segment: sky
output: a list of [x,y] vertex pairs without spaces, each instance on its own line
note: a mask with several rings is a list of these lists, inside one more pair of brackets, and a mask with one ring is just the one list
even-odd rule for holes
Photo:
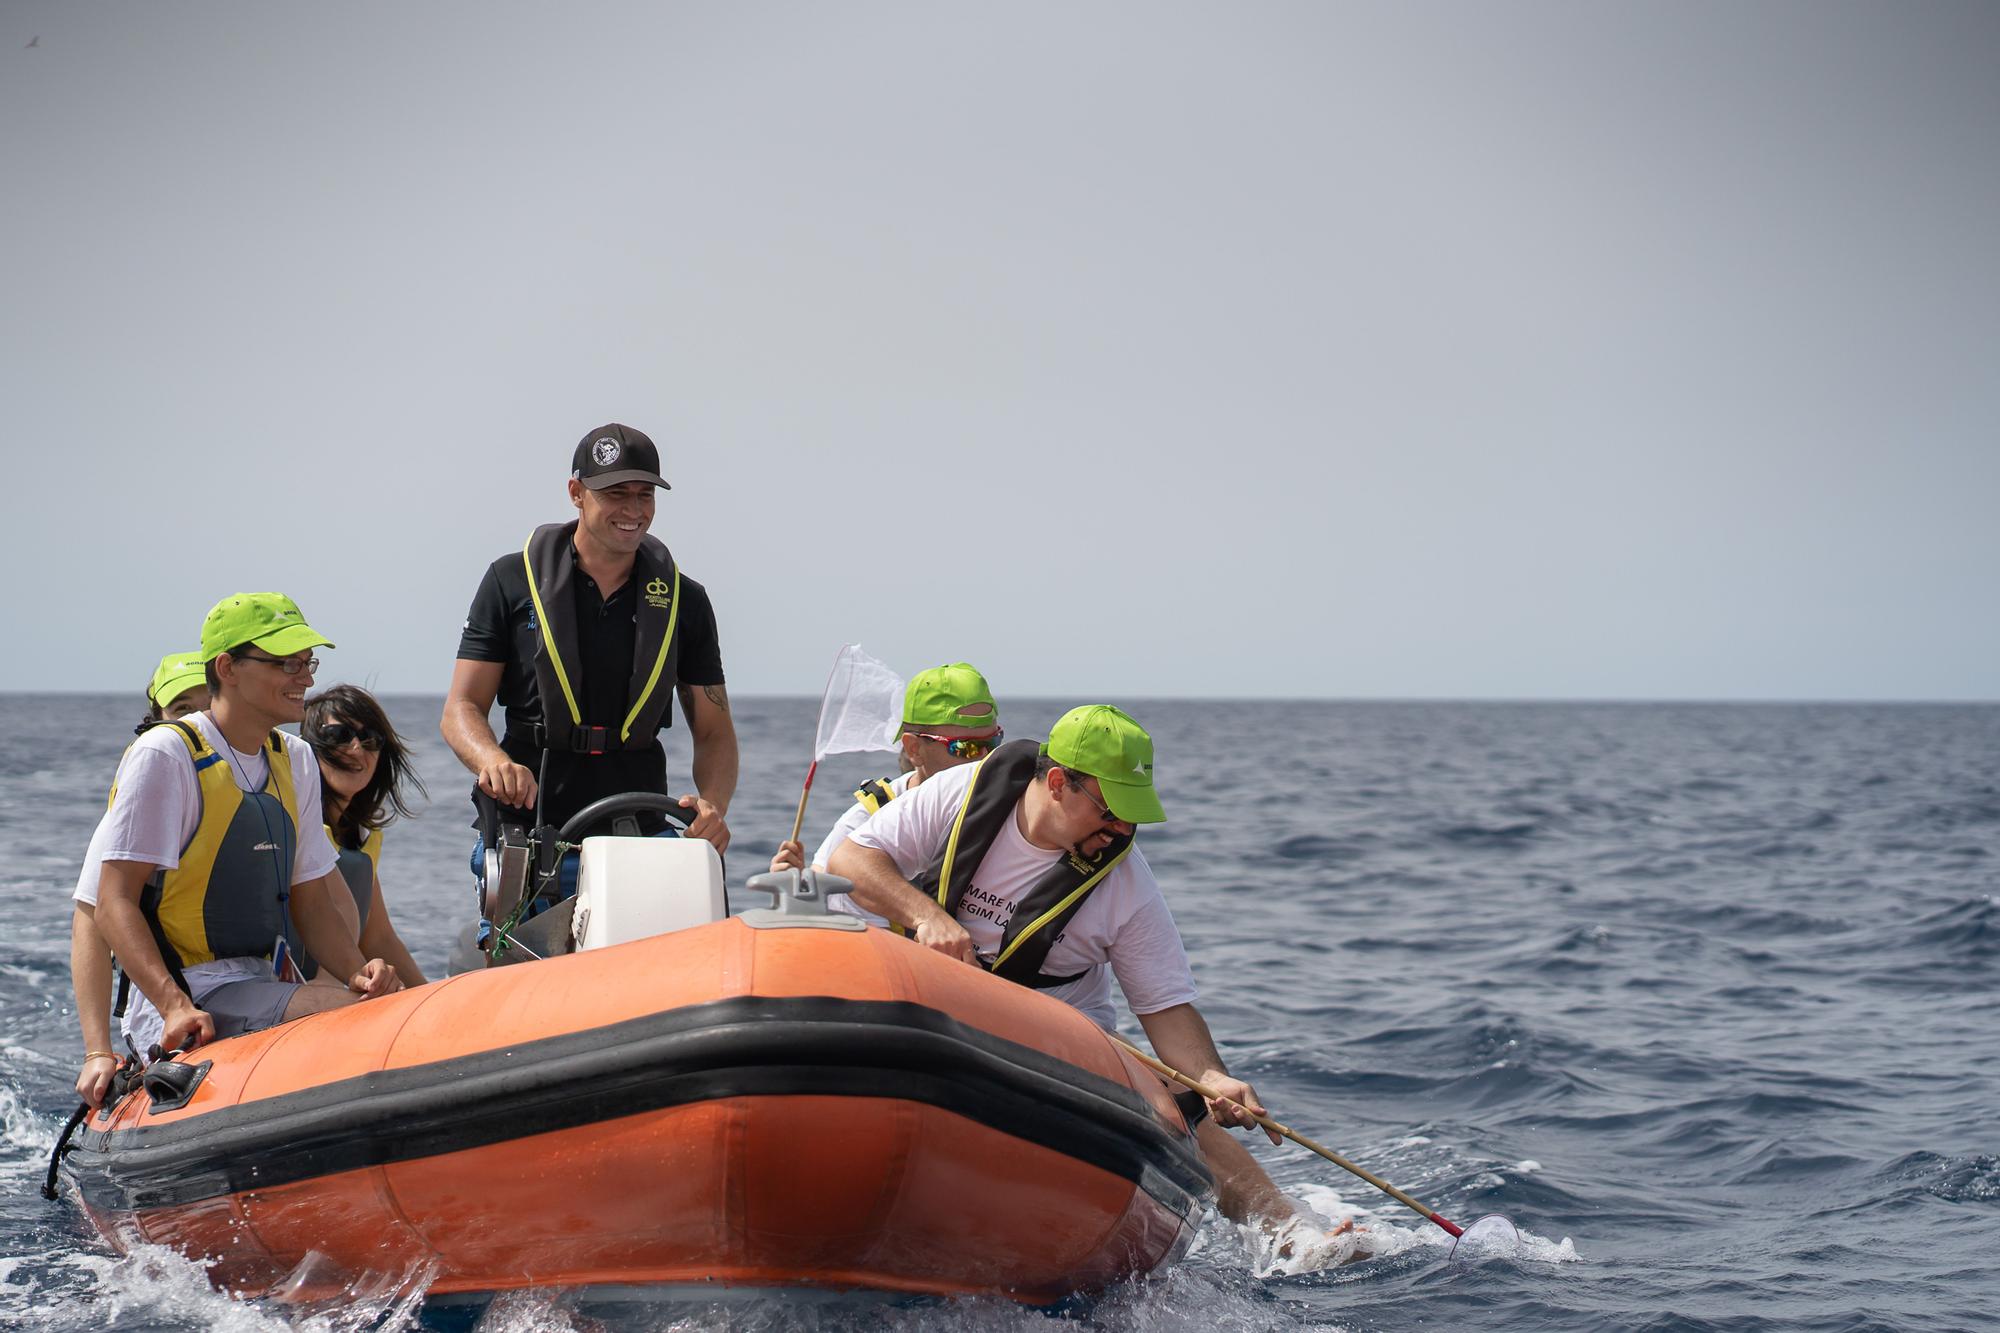
[[1390,3],[72,4],[14,0],[0,9],[1,546],[8,568],[0,690],[140,690],[160,653],[194,646],[206,607],[231,592],[280,588],[334,641],[320,678],[441,694],[479,576],[538,524],[566,520],[569,451],[595,425],[625,421],[659,442],[670,482],[653,529],[714,598],[732,691],[814,694],[839,644],[857,641],[902,671],[971,659],[1004,696],[2000,700],[2000,78],[2000,5],[1926,3]]

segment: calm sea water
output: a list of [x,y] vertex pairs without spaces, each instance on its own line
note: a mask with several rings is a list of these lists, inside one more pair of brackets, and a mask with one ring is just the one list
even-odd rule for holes
[[[2000,1327],[2000,871],[2000,707],[1238,703],[1139,700],[1128,705],[1156,733],[1169,825],[1143,836],[1189,946],[1208,1017],[1227,1055],[1279,1116],[1455,1217],[1509,1213],[1529,1238],[1518,1256],[1450,1265],[1433,1229],[1300,1148],[1257,1149],[1279,1181],[1330,1214],[1357,1208],[1393,1254],[1337,1272],[1268,1277],[1234,1228],[1211,1220],[1193,1256],[1170,1273],[1046,1315],[991,1301],[936,1305],[761,1298],[737,1305],[594,1311],[546,1293],[513,1297],[476,1316],[419,1308],[420,1289],[385,1278],[343,1309],[296,1312],[214,1296],[195,1265],[160,1251],[115,1261],[69,1202],[45,1204],[34,1189],[70,1096],[77,1042],[67,979],[68,891],[134,713],[129,698],[0,696],[0,880],[11,908],[0,969],[0,1323],[44,1330],[453,1327],[1028,1330],[1070,1324],[1103,1329],[1986,1329]],[[382,873],[392,912],[421,962],[438,968],[466,898],[464,777],[435,737],[438,699],[395,698],[391,712],[414,740],[434,799],[423,817],[391,831]],[[731,881],[752,873],[789,823],[813,728],[811,700],[746,699],[738,705],[744,759]],[[847,786],[884,764],[858,757],[825,768],[809,827],[824,829]],[[1063,704],[1009,702],[1009,732],[1040,735]]]

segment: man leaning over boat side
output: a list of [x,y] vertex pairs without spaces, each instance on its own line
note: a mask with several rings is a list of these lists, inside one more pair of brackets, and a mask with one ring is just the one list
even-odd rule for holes
[[[1257,1224],[1283,1244],[1324,1249],[1299,1212],[1245,1149],[1218,1126],[1253,1127],[1264,1109],[1253,1087],[1228,1073],[1202,1014],[1182,941],[1159,886],[1136,843],[1137,826],[1166,820],[1153,783],[1152,738],[1134,719],[1113,706],[1074,708],[1057,721],[1046,744],[1012,741],[977,763],[940,773],[875,814],[830,854],[829,870],[851,881],[857,907],[880,915],[921,944],[1066,1001],[1108,1031],[1116,1030],[1109,985],[1113,975],[1161,1060],[1201,1080],[1227,1097],[1197,1109],[1197,1140],[1217,1180],[1218,1206],[1232,1220]],[[1324,1259],[1352,1257],[1351,1242]]]
[[[907,682],[898,737],[900,772],[894,779],[870,779],[854,792],[855,800],[841,816],[817,849],[812,864],[823,869],[834,850],[877,811],[935,774],[982,758],[1005,739],[996,704],[986,678],[968,663],[960,662],[920,671]],[[798,842],[786,840],[769,863],[772,871],[803,869],[803,847]],[[844,894],[829,899],[830,908],[861,916],[878,926],[886,921],[856,908]]]
[[[659,472],[659,451],[645,433],[614,423],[585,434],[573,452],[567,490],[576,518],[537,528],[522,549],[497,558],[486,571],[469,610],[440,724],[444,740],[475,778],[474,803],[491,802],[518,823],[560,825],[599,798],[630,791],[667,793],[665,753],[658,733],[673,724],[672,700],[677,692],[691,734],[695,793],[679,803],[696,814],[686,832],[725,851],[730,837],[726,817],[738,776],[738,748],[727,696],[714,612],[706,589],[683,573],[666,546],[650,533],[659,489],[671,489]],[[496,739],[488,717],[496,698],[505,710],[505,734]],[[643,831],[658,832],[665,819],[649,813],[638,818]]]
[[[170,1051],[239,1034],[401,988],[389,963],[364,957],[347,931],[331,895],[346,892],[322,823],[319,769],[310,746],[277,727],[299,721],[317,662],[311,650],[334,645],[307,624],[295,603],[277,592],[226,597],[207,614],[200,642],[211,707],[144,732],[122,759],[109,808],[95,832],[75,897],[94,906],[95,924],[138,993],[130,1002],[123,1024],[129,1048],[142,1053],[155,1041]],[[346,990],[280,978],[273,960],[301,944],[348,984]]]

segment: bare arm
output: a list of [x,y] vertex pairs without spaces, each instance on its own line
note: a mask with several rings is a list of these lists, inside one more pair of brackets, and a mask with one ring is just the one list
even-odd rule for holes
[[405,984],[413,986],[426,984],[426,979],[391,922],[378,876],[373,883],[371,904],[367,922],[361,933],[359,944],[361,952],[371,958],[379,958],[390,964]]
[[506,806],[532,810],[538,793],[534,775],[507,755],[495,736],[488,716],[503,679],[504,663],[457,659],[440,722],[440,732],[462,764],[477,777],[480,788]]
[[[1210,1101],[1210,1112],[1219,1125],[1253,1127],[1256,1119],[1245,1111],[1267,1114],[1252,1086],[1229,1075],[1202,1014],[1191,1004],[1181,1004],[1138,1018],[1160,1060],[1222,1093],[1229,1101]],[[1266,1132],[1273,1144],[1280,1142],[1280,1136],[1267,1128]]]
[[833,874],[848,879],[853,886],[850,896],[856,904],[909,930],[918,943],[976,966],[979,962],[967,931],[937,903],[902,876],[890,855],[846,839],[832,852],[828,868]]
[[684,717],[689,727],[693,753],[692,772],[697,798],[683,798],[682,805],[698,811],[687,835],[707,839],[724,852],[731,838],[725,819],[738,782],[739,757],[738,745],[725,685],[697,686],[682,685],[677,689]]
[[160,953],[139,906],[142,889],[157,867],[132,861],[103,861],[95,921],[98,931],[114,953],[134,985],[151,1001],[163,1018],[162,1046],[169,1050],[181,1050],[214,1038],[214,1023],[174,981]]
[[336,977],[346,977],[348,988],[366,997],[389,993],[402,986],[393,967],[379,958],[366,958],[350,933],[349,921],[340,913],[334,895],[350,893],[337,868],[319,879],[293,887],[291,895],[292,922],[304,946],[318,963]]
[[113,955],[94,922],[95,906],[77,901],[73,909],[71,962],[73,987],[86,1054],[75,1083],[79,1098],[94,1108],[100,1105],[117,1063],[109,1027],[113,978]]

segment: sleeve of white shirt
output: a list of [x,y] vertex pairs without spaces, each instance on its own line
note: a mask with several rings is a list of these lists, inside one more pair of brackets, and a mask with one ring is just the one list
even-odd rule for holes
[[978,764],[970,764],[938,773],[878,811],[848,837],[850,842],[888,854],[906,879],[928,864],[945,842],[950,826]]
[[[810,864],[821,869],[826,867],[835,849],[870,819],[872,813],[856,800],[845,811],[819,847]],[[912,774],[904,773],[889,782],[890,788],[898,799],[907,794]]]
[[835,849],[868,820],[871,815],[858,801],[852,803],[833,827],[814,854],[810,864],[821,869],[826,867]]
[[338,857],[324,829],[323,803],[320,768],[310,745],[286,734],[285,745],[292,765],[295,789],[299,799],[299,827],[293,874],[294,884],[304,884],[323,877],[337,867]]
[[179,866],[181,853],[199,821],[198,780],[186,749],[179,737],[162,729],[143,736],[129,748],[118,770],[115,796],[103,820],[99,860],[131,861],[170,869]]
[[1127,865],[1143,878],[1141,898],[1133,913],[1119,926],[1109,950],[1112,969],[1134,1015],[1150,1014],[1182,1004],[1194,1002],[1198,997],[1178,928],[1150,870],[1135,851]]
[[102,851],[109,821],[109,811],[100,819],[94,829],[72,896],[73,901],[94,907],[98,903],[102,860]]

